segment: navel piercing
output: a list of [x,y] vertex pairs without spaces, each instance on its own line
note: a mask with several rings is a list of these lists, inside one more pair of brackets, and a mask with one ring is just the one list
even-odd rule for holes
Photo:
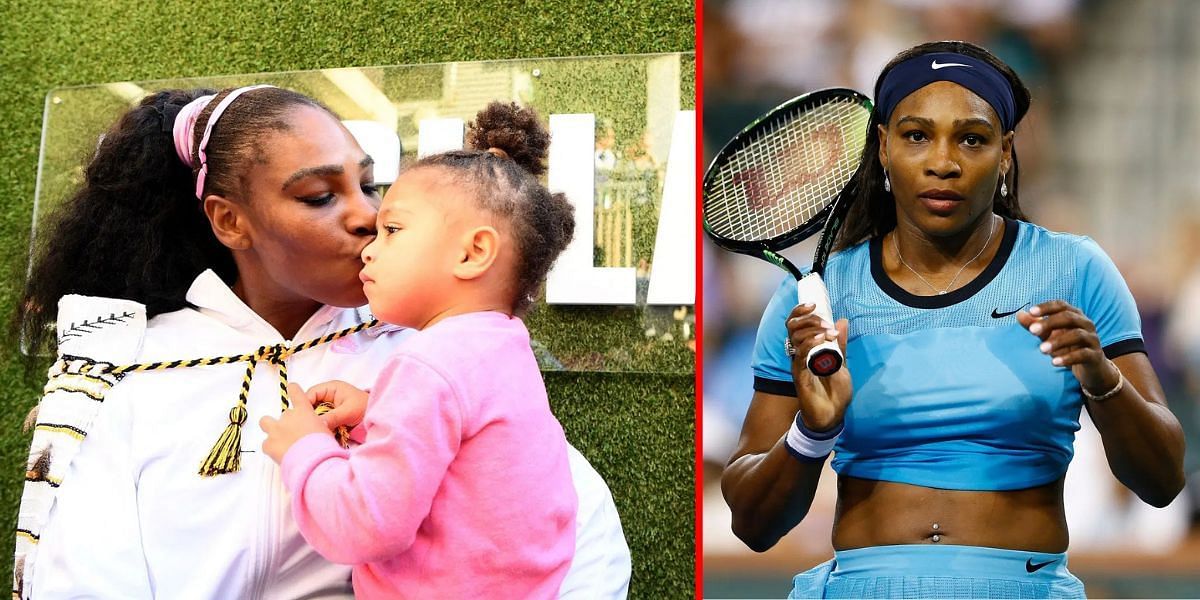
[[932,536],[932,542],[936,542],[935,543],[940,541],[940,536],[936,534]]
[[932,529],[937,530],[940,528],[938,523],[934,523],[932,526]]

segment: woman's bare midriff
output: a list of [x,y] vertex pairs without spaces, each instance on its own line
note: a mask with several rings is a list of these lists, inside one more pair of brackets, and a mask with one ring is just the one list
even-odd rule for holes
[[1015,491],[963,491],[936,489],[898,483],[868,480],[842,476],[839,480],[838,504],[833,533],[833,545],[838,550],[887,545],[915,544],[968,545],[1052,553],[1065,552],[1068,545],[1068,534],[1062,500],[1062,479],[1043,486]]

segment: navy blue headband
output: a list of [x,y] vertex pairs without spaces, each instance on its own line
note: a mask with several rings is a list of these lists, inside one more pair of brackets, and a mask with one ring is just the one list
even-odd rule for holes
[[876,105],[885,124],[890,121],[892,112],[903,99],[917,90],[931,83],[939,81],[951,81],[968,89],[990,104],[997,114],[1005,132],[1013,130],[1015,126],[1015,104],[1010,83],[997,69],[982,60],[956,53],[933,53],[922,55],[903,61],[892,68],[880,84]]

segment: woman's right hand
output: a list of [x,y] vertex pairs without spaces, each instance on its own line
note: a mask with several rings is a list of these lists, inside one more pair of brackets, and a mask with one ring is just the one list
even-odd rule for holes
[[796,353],[792,357],[792,372],[800,408],[801,419],[806,427],[815,432],[825,432],[841,424],[852,395],[852,384],[849,371],[845,366],[829,377],[816,377],[808,370],[805,359],[809,351],[817,345],[826,341],[837,341],[842,352],[845,356],[849,323],[846,319],[839,319],[836,324],[830,324],[813,313],[815,306],[811,304],[799,304],[792,310],[786,322],[788,337]]

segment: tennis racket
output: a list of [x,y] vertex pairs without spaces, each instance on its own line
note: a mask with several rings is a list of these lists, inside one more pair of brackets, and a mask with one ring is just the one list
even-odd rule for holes
[[[814,303],[818,315],[833,324],[828,292],[820,276],[855,191],[849,181],[859,166],[872,108],[870,99],[851,89],[830,88],[799,96],[780,105],[746,127],[721,149],[706,171],[702,185],[703,229],[720,248],[761,258],[791,273],[797,279],[798,303]],[[808,369],[817,376],[827,377],[837,372],[845,361],[836,342],[827,341],[813,348],[805,358]],[[811,237],[821,231],[811,274],[805,275],[778,252]]]

